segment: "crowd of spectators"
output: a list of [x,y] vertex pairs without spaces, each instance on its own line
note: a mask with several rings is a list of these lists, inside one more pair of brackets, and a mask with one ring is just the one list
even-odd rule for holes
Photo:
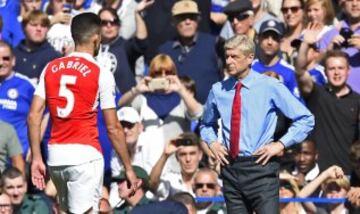
[[[98,14],[101,20],[101,47],[96,59],[100,65],[112,72],[115,78],[118,107],[118,120],[122,125],[129,154],[136,176],[142,180],[143,186],[131,197],[127,197],[129,191],[121,159],[111,149],[101,116],[98,120],[100,140],[105,160],[105,173],[102,197],[99,206],[103,213],[153,213],[163,213],[171,210],[175,213],[226,213],[225,203],[215,201],[200,202],[193,200],[198,197],[213,197],[222,195],[221,167],[205,143],[199,138],[199,126],[208,94],[213,84],[228,78],[223,42],[234,35],[245,34],[256,43],[256,54],[251,70],[280,80],[292,94],[306,106],[315,117],[315,128],[305,141],[286,149],[279,157],[281,165],[279,194],[281,198],[306,197],[347,198],[347,202],[322,205],[311,203],[281,202],[281,213],[360,213],[360,118],[360,0],[87,0],[0,0],[0,185],[0,213],[59,213],[58,200],[55,187],[49,179],[44,192],[34,188],[29,180],[29,161],[31,156],[26,122],[34,91],[43,70],[49,61],[70,54],[74,47],[70,31],[71,19],[79,13],[90,12]],[[41,125],[42,151],[45,158],[51,125],[46,111]],[[279,113],[276,135],[289,126],[287,118]],[[224,125],[218,121],[218,132]]]

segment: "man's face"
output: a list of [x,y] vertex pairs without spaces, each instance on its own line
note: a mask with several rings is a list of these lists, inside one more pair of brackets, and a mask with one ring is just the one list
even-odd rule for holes
[[179,162],[181,167],[181,171],[187,174],[191,174],[195,173],[198,168],[199,163],[202,157],[202,153],[198,147],[199,146],[183,146],[182,148],[177,151],[177,159]]
[[48,26],[42,24],[40,20],[31,20],[25,27],[25,34],[27,39],[31,42],[37,44],[43,43],[46,39],[46,37],[48,30]]
[[109,11],[104,11],[100,14],[101,24],[101,31],[102,39],[106,41],[110,41],[118,37],[120,28],[120,21],[115,18]]
[[127,144],[128,145],[130,146],[135,145],[141,132],[142,132],[142,124],[140,123],[131,123],[126,121],[122,121],[120,122],[123,128],[125,136],[125,140]]
[[295,155],[295,163],[300,172],[304,174],[308,173],[315,165],[315,163],[317,159],[317,152],[316,152],[314,144],[306,141],[301,144],[300,149]]
[[281,38],[280,37],[276,32],[272,31],[267,31],[259,35],[259,41],[261,50],[265,56],[275,56],[278,54],[280,47],[280,42]]
[[185,38],[190,38],[194,37],[197,31],[198,25],[198,15],[196,14],[182,14],[174,17],[175,21],[176,30],[180,37]]
[[226,57],[226,63],[227,71],[231,76],[238,77],[245,73],[249,68],[253,60],[253,54],[249,54],[248,56],[245,55],[237,48],[233,49],[226,49],[225,53]]
[[12,204],[10,198],[6,193],[2,193],[0,196],[0,214],[12,214],[13,212]]
[[248,32],[251,28],[253,24],[253,19],[254,19],[253,15],[250,15],[246,13],[242,13],[242,14],[233,15],[229,15],[228,18],[228,19],[230,22],[233,30],[235,34],[239,35],[242,34],[247,34]]
[[356,19],[360,18],[360,0],[345,0],[344,5],[344,10],[348,17],[350,17],[354,19]]
[[118,182],[118,189],[119,197],[125,200],[127,200],[128,199],[130,194],[132,193],[132,189],[128,187],[127,182],[126,180],[121,180],[123,181]]
[[341,57],[331,57],[326,60],[325,65],[326,63],[326,69],[325,73],[327,77],[329,84],[333,87],[337,88],[341,88],[345,86],[350,72],[350,69],[345,58]]
[[10,197],[12,204],[17,205],[21,204],[23,200],[27,190],[27,185],[23,178],[20,175],[19,177],[11,179],[7,178],[5,178],[4,190],[6,194],[8,194]]
[[193,183],[194,188],[193,188],[196,195],[196,196],[205,197],[212,197],[217,195],[219,188],[216,177],[214,174],[215,173],[207,172],[199,172],[194,179],[194,185]]
[[302,23],[303,21],[303,15],[304,13],[300,3],[299,0],[284,0],[283,3],[281,10],[284,18],[284,22],[285,22],[287,26],[291,27],[295,27]]
[[15,66],[15,58],[11,53],[9,48],[4,46],[0,46],[0,79],[3,79],[9,76],[11,73],[13,69],[13,66]]
[[26,11],[29,11],[40,10],[41,4],[41,0],[24,0],[22,1],[24,6],[24,7]]

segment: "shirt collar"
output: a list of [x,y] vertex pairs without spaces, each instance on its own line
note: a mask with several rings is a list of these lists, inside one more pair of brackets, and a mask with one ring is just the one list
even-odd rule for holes
[[94,61],[95,60],[93,56],[91,54],[82,52],[73,52],[71,53],[67,56],[76,57],[82,57],[87,59],[91,61]]
[[[258,79],[258,75],[262,75],[257,73],[251,69],[250,70],[248,74],[245,78],[241,80],[242,85],[247,88],[250,89],[252,87],[253,83],[254,82],[257,77]],[[231,76],[232,85],[233,83],[233,88],[235,88],[235,86],[238,81],[236,78],[232,77]]]
[[[331,94],[335,96],[336,96],[336,95],[333,89],[330,85],[329,83],[325,84],[324,86],[326,90],[327,91]],[[348,85],[345,85],[349,88],[349,92],[346,94],[339,97],[339,98],[343,98],[353,93],[353,92],[352,88]]]
[[[182,47],[183,46],[178,38],[177,40],[175,40],[172,46],[174,49],[178,47]],[[198,33],[196,33],[193,38],[191,45],[188,47],[192,47],[196,44],[198,37]]]

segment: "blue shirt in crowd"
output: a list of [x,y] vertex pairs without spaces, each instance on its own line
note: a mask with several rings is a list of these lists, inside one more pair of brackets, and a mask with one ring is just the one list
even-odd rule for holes
[[[241,103],[240,146],[240,156],[250,156],[259,148],[269,143],[273,142],[273,137],[277,121],[277,112],[280,111],[287,117],[293,121],[286,134],[279,139],[287,147],[304,140],[312,129],[314,125],[314,117],[306,107],[287,90],[285,86],[279,81],[273,78],[251,71],[242,81],[243,86],[241,90]],[[237,82],[236,78],[231,77],[228,79],[214,84],[210,92],[205,106],[205,110],[202,123],[200,128],[200,132],[202,139],[209,143],[217,141],[217,125],[220,118],[222,123],[222,138],[226,147],[229,148],[230,130],[232,105],[235,92],[235,86]]]
[[32,99],[35,88],[33,84],[30,79],[23,75],[15,72],[10,76],[0,83],[0,119],[14,126],[18,135],[18,136],[23,148],[24,153],[25,155],[29,147],[28,137],[27,130],[27,116],[30,109]]
[[262,63],[259,59],[255,59],[252,65],[252,69],[257,72],[261,74],[265,72],[272,71],[276,73],[280,76],[280,81],[289,89],[292,94],[298,98],[300,98],[300,95],[295,75],[295,68],[284,60],[283,59],[279,59],[277,63],[272,66],[267,66]]

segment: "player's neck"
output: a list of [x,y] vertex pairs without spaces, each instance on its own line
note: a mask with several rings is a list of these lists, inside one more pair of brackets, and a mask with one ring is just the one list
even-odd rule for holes
[[93,47],[87,46],[83,45],[85,46],[76,46],[75,48],[75,52],[87,53],[93,56],[94,56],[94,52],[95,52]]

